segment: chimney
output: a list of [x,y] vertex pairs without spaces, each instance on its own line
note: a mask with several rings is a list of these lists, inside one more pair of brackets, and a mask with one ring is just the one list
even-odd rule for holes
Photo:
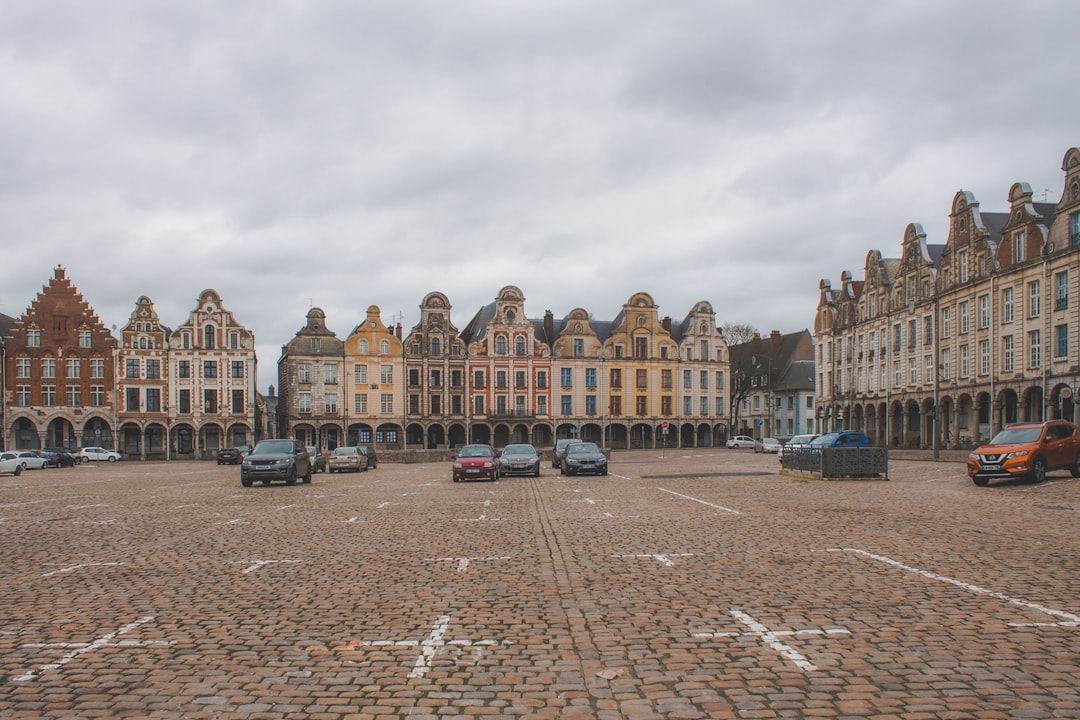
[[395,332],[397,339],[401,340],[402,338],[402,327],[401,323],[397,323],[395,330]]
[[770,352],[774,355],[779,352],[782,341],[782,334],[777,330],[772,330],[769,337],[770,343]]
[[543,322],[543,327],[546,341],[550,346],[554,340],[554,327],[553,314],[551,310],[545,310]]
[[671,324],[671,320],[670,316],[665,316],[662,320],[662,326],[664,330],[670,333],[672,328]]

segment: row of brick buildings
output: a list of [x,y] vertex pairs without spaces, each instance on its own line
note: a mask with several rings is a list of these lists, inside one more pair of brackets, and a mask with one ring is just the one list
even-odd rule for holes
[[894,447],[955,448],[977,445],[1008,423],[1063,417],[1077,422],[1076,395],[1080,387],[1080,149],[1072,148],[1063,156],[1064,190],[1058,203],[1038,202],[1028,184],[1018,181],[1008,191],[1008,212],[983,212],[972,193],[960,190],[953,198],[945,244],[930,244],[920,224],[909,224],[904,233],[900,258],[887,258],[878,250],[868,251],[861,280],[844,271],[838,288],[822,279],[814,327],[818,426],[864,430],[875,443]]
[[[344,340],[331,331],[321,308],[310,309],[305,324],[283,348],[278,363],[278,391],[258,393],[254,334],[235,319],[215,290],[203,291],[186,321],[174,329],[162,325],[150,297],[139,297],[127,323],[115,338],[60,268],[51,279],[19,319],[0,316],[3,446],[11,448],[106,446],[143,459],[210,457],[217,448],[251,443],[265,436],[290,435],[326,449],[348,443],[371,443],[381,448],[441,448],[472,442],[553,444],[554,437],[587,437],[607,447],[716,446],[727,438],[733,414],[747,429],[759,422],[758,434],[769,434],[773,427],[804,430],[803,396],[812,396],[812,381],[790,384],[792,359],[810,359],[809,333],[755,340],[747,371],[732,373],[728,347],[709,302],[699,301],[680,322],[662,316],[650,295],[636,292],[612,320],[597,320],[580,307],[558,320],[549,311],[540,319],[528,318],[520,289],[507,285],[460,330],[451,319],[451,304],[443,293],[431,292],[421,301],[419,321],[403,339],[401,325],[387,327],[375,305]],[[780,401],[785,390],[801,393],[798,403]]]

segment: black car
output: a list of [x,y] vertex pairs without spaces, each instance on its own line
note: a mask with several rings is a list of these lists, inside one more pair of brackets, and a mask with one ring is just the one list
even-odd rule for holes
[[49,467],[71,467],[80,464],[81,460],[78,455],[73,453],[65,448],[54,448],[44,448],[41,452],[42,457],[46,458]]
[[552,452],[552,468],[560,468],[562,459],[565,455],[567,447],[573,443],[580,442],[576,439],[572,438],[560,438],[556,440],[556,444]]
[[216,460],[218,465],[227,464],[233,465],[242,463],[243,456],[239,450],[235,448],[219,449],[216,455]]
[[602,475],[608,475],[608,462],[607,457],[594,442],[578,442],[569,445],[561,462],[561,475],[573,475],[587,473]]
[[288,485],[295,485],[298,478],[305,483],[311,483],[312,465],[311,458],[303,443],[288,439],[271,439],[258,442],[252,452],[243,459],[241,466],[241,482],[244,487],[250,487],[255,480],[260,480],[267,486],[274,480],[283,480]]
[[536,477],[540,477],[540,458],[532,444],[511,444],[504,447],[497,457],[500,475],[506,476],[516,474],[530,475]]

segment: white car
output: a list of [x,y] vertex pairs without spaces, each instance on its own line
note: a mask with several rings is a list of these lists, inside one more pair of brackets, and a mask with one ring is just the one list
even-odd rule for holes
[[761,447],[760,452],[778,454],[782,446],[778,440],[774,438],[763,438],[761,441]]
[[19,450],[6,452],[5,455],[13,454],[17,456],[22,465],[23,470],[35,470],[42,469],[47,466],[47,460],[41,456],[38,452],[30,450]]
[[82,462],[93,461],[104,461],[115,462],[121,459],[120,453],[100,447],[85,447],[80,450],[78,454]]
[[23,471],[23,467],[21,462],[15,452],[5,452],[0,455],[0,474],[12,474],[16,476],[20,475]]
[[755,442],[752,437],[736,435],[727,440],[726,445],[727,449],[755,449]]

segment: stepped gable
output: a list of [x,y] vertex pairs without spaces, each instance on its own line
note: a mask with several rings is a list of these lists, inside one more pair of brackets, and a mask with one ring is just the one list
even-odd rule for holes
[[59,319],[71,319],[75,322],[69,326],[61,326],[54,321],[49,330],[57,335],[66,335],[79,324],[85,323],[99,339],[115,342],[114,337],[82,295],[66,276],[66,270],[58,264],[48,284],[44,286],[22,315],[16,319],[8,335],[26,331],[27,325],[36,324],[40,329],[45,329],[43,321],[48,317]]

